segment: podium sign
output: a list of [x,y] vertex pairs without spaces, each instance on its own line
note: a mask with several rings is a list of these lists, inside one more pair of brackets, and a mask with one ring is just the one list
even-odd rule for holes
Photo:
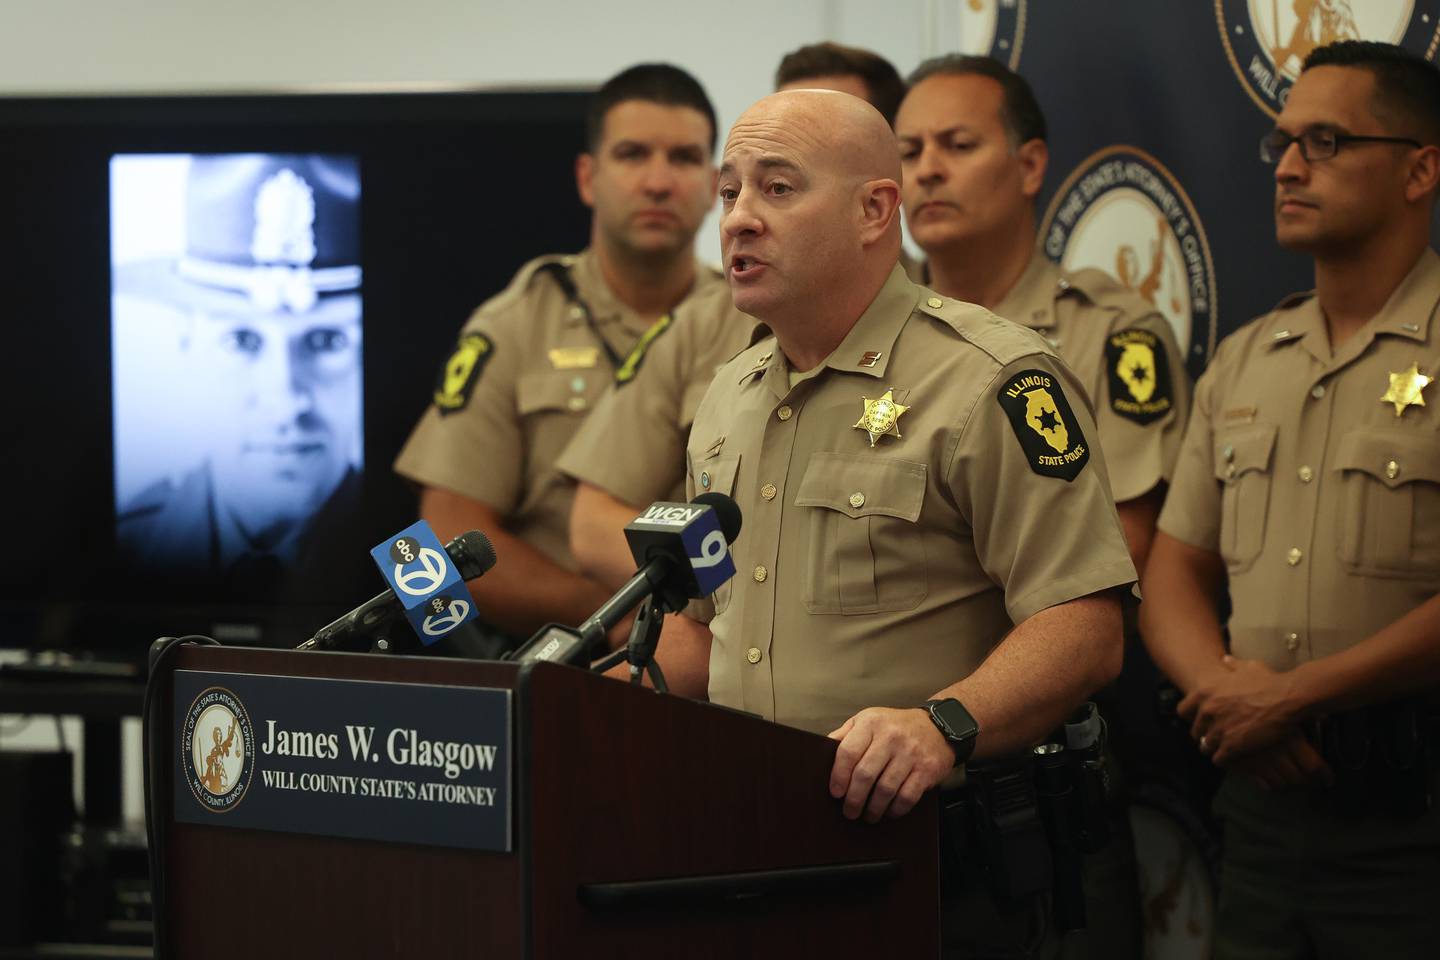
[[512,706],[510,689],[177,670],[174,676],[174,812],[179,822],[505,852],[511,849]]

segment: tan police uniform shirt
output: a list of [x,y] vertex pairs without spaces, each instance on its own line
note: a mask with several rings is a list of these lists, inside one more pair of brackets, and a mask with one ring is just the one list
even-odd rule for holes
[[772,336],[750,347],[719,371],[698,411],[687,450],[689,493],[715,490],[733,496],[742,510],[743,528],[732,549],[737,575],[716,593],[710,671],[710,699],[825,734],[865,706],[912,707],[975,670],[1012,625],[1047,607],[1136,580],[1115,512],[1101,453],[1090,445],[1096,429],[1082,387],[1039,336],[975,306],[947,300],[911,283],[898,265],[872,304],[825,363],[794,378]]
[[1229,625],[1233,653],[1282,670],[1347,649],[1434,596],[1440,587],[1440,388],[1423,380],[1440,372],[1440,257],[1428,249],[1378,314],[1333,351],[1324,318],[1313,295],[1296,295],[1225,339],[1197,386],[1195,408],[1158,528],[1185,543],[1222,555],[1228,572],[1233,611]]
[[993,312],[1037,331],[1047,338],[1084,385],[1095,409],[1099,438],[1117,503],[1136,499],[1171,478],[1189,413],[1191,389],[1185,362],[1170,324],[1150,303],[1099,269],[1064,271],[1037,250],[1024,273]]
[[[556,458],[618,372],[605,347],[622,359],[621,368],[643,361],[643,352],[670,322],[647,323],[610,291],[592,251],[575,256],[538,258],[526,264],[505,290],[481,306],[463,327],[456,350],[441,373],[434,402],[421,419],[395,463],[396,472],[420,484],[446,489],[489,505],[507,518],[509,531],[567,569],[574,567],[568,548],[568,515],[574,489],[553,469]],[[697,280],[691,292],[672,314],[673,319],[716,288],[729,292],[716,272],[697,263]],[[588,307],[595,327],[542,266],[558,262],[568,266],[579,297]]]
[[640,507],[659,500],[682,501],[685,496],[685,448],[697,408],[717,369],[753,341],[758,322],[734,308],[727,284],[705,294],[704,303],[678,317],[674,327],[654,343],[630,382],[619,383],[603,397],[557,461],[557,470],[579,481],[595,486],[623,502]]

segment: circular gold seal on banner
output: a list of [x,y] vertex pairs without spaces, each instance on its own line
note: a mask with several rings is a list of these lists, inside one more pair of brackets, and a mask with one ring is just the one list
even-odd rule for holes
[[1013,71],[1018,68],[1025,28],[1028,0],[963,0],[958,5],[959,49],[964,54],[988,56],[1004,63]]
[[1110,274],[1152,304],[1170,322],[1179,344],[1191,361],[1203,364],[1213,352],[1216,339],[1217,294],[1213,261],[1203,226],[1191,201],[1174,175],[1155,157],[1136,147],[1120,144],[1101,149],[1080,163],[1061,184],[1044,215],[1039,231],[1045,254],[1068,271],[1094,267]]
[[243,799],[254,773],[254,736],[248,713],[234,692],[220,687],[210,687],[199,694],[189,708],[179,741],[180,763],[192,793],[201,806],[214,813],[228,812]]
[[1274,118],[1283,107],[1290,88],[1298,76],[1305,57],[1317,47],[1341,40],[1371,40],[1401,45],[1433,62],[1440,39],[1440,0],[1214,0],[1222,42],[1231,65],[1249,95],[1261,109]]

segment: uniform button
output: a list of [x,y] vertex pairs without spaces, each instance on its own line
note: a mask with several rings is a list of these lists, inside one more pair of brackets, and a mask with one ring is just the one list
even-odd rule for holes
[[793,415],[793,411],[791,407],[787,405],[782,405],[777,411],[778,418],[782,421],[788,421]]
[[760,491],[762,498],[768,501],[773,500],[777,493],[777,488],[772,484],[768,483],[763,485]]
[[1326,391],[1323,384],[1317,384],[1311,391],[1311,396],[1317,400],[1323,398]]
[[1236,474],[1236,469],[1233,462],[1226,467],[1226,479],[1233,479]]
[[761,583],[765,582],[768,576],[768,572],[764,565],[757,565],[753,572],[753,578],[757,583]]
[[1308,483],[1312,481],[1314,476],[1313,470],[1307,465],[1302,465],[1298,470],[1298,475],[1301,482]]
[[574,392],[579,393],[584,391],[586,386],[585,378],[577,376],[572,379],[570,383],[571,389]]
[[572,306],[569,311],[570,318],[576,320],[584,319],[585,313],[582,307],[576,306]]
[[939,308],[943,306],[943,299],[936,297],[932,297],[927,300],[927,305],[931,308]]
[[1389,460],[1385,466],[1385,474],[1387,478],[1393,480],[1398,476],[1400,469],[1398,462],[1394,460]]
[[704,489],[708,490],[711,485],[711,478],[708,471],[702,471],[699,478],[700,486]]
[[1062,277],[1057,282],[1058,288],[1062,291],[1068,290],[1071,285],[1069,280]]
[[1299,643],[1299,639],[1298,634],[1291,632],[1286,635],[1286,649],[1293,652],[1298,649]]
[[758,648],[752,647],[747,650],[746,658],[750,664],[758,664],[762,658],[762,653]]
[[1292,566],[1297,566],[1301,561],[1303,555],[1301,550],[1297,547],[1292,547],[1287,553],[1286,559],[1288,564]]
[[578,412],[583,410],[587,407],[587,402],[585,398],[581,396],[572,396],[567,399],[566,405],[569,410]]
[[854,508],[859,508],[863,506],[865,502],[865,498],[864,494],[860,492],[855,492],[849,498],[849,504]]
[[1222,456],[1224,460],[1228,462],[1233,460],[1234,456],[1234,447],[1230,444],[1226,444],[1222,449]]

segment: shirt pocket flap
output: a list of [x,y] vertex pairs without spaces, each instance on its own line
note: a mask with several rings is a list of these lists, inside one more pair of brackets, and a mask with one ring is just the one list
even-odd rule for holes
[[795,502],[795,506],[818,506],[828,508],[854,518],[883,515],[911,522],[918,521],[926,491],[927,464],[911,461],[823,452],[811,456]]
[[[546,410],[562,410],[573,411],[587,408],[591,389],[590,379],[576,373],[561,371],[545,371],[521,375],[517,383],[517,413],[522,416]],[[583,388],[577,391],[574,387],[577,377],[585,382]]]
[[1269,468],[1278,428],[1269,424],[1256,424],[1224,432],[1216,436],[1214,443],[1214,472],[1217,479],[1233,481],[1248,472],[1255,471],[1266,472]]
[[711,457],[700,461],[694,474],[696,494],[712,492],[732,495],[740,457],[738,453]]
[[1332,467],[1337,471],[1357,470],[1364,473],[1392,489],[1413,481],[1440,483],[1440,437],[1380,431],[1353,431],[1341,439]]

